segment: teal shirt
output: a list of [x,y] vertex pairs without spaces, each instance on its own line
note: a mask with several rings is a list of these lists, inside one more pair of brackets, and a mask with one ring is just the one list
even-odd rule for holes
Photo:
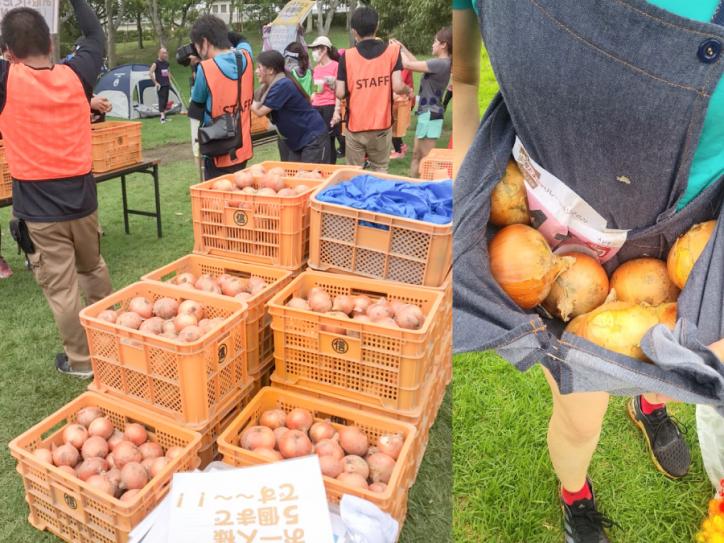
[[455,10],[461,10],[470,9],[474,10],[477,15],[478,13],[477,0],[452,0],[452,8]]
[[[681,210],[706,188],[720,178],[724,173],[724,78],[721,78],[710,99],[698,145],[694,155],[686,190],[677,205],[677,209]],[[680,16],[703,22],[710,22],[719,4],[719,0],[647,0],[651,4]]]

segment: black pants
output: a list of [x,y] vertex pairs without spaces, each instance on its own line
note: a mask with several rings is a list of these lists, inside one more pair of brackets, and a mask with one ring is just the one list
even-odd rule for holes
[[309,144],[297,151],[290,149],[284,140],[280,139],[278,143],[280,150],[280,156],[282,161],[295,162],[324,164],[328,164],[331,151],[329,137],[327,134],[322,134]]
[[208,180],[225,175],[230,174],[243,169],[246,167],[247,161],[225,168],[220,168],[215,165],[212,157],[204,157],[204,179]]
[[330,157],[328,163],[332,164],[336,164],[337,154],[336,156],[335,139],[340,136],[339,125],[335,125],[334,127],[329,127],[334,114],[335,105],[326,105],[324,106],[314,106],[315,108],[321,115],[329,132],[330,146]]
[[403,139],[400,137],[393,137],[392,140],[393,147],[395,152],[400,153],[401,153],[402,149]]
[[159,112],[163,115],[167,109],[169,94],[170,86],[162,86],[157,90],[158,98],[158,102]]

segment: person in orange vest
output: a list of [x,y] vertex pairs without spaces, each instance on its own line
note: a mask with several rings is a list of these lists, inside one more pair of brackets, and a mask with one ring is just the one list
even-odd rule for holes
[[[191,28],[190,37],[200,57],[192,90],[189,117],[200,121],[204,125],[209,125],[212,119],[231,111],[236,106],[238,87],[237,81],[241,77],[241,120],[242,146],[236,149],[235,156],[229,154],[205,157],[204,168],[204,179],[210,179],[234,172],[245,168],[247,162],[253,155],[251,136],[251,107],[254,90],[254,70],[252,58],[247,44],[239,44],[239,47],[232,47],[226,22],[212,15],[203,15],[196,20]],[[239,73],[237,61],[242,66]]]
[[37,283],[42,289],[51,309],[63,343],[64,351],[56,356],[55,366],[62,373],[86,378],[92,375],[87,339],[78,315],[82,307],[81,292],[88,303],[95,303],[111,293],[110,275],[100,252],[100,229],[97,217],[96,183],[92,173],[90,102],[93,87],[102,67],[105,50],[105,38],[99,21],[85,0],[70,0],[83,36],[74,56],[64,63],[53,64],[49,28],[41,14],[30,8],[23,7],[9,10],[0,24],[0,30],[13,62],[0,60],[0,131],[3,135],[8,165],[13,181],[13,221],[11,227],[19,238]]
[[365,154],[369,162],[369,169],[382,172],[387,171],[392,147],[392,93],[405,94],[410,91],[402,79],[402,60],[399,45],[387,43],[377,38],[378,14],[372,7],[362,6],[354,11],[351,18],[351,28],[357,46],[347,49],[339,62],[336,91],[337,98],[347,98],[347,123],[345,134],[347,164],[361,166],[365,165]]

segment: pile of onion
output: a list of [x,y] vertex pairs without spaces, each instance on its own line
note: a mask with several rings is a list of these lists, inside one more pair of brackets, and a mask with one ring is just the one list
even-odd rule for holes
[[404,444],[404,436],[400,434],[386,434],[379,437],[376,447],[371,447],[367,435],[357,427],[334,424],[327,420],[315,420],[311,412],[300,407],[288,411],[277,409],[264,411],[255,425],[247,426],[239,438],[239,445],[272,462],[280,460],[314,454],[318,455],[323,475],[332,478],[356,488],[378,492],[385,491]]
[[652,258],[638,258],[626,262],[618,267],[611,276],[611,288],[615,291],[617,300],[636,304],[643,303],[654,306],[677,301],[680,290],[668,277],[666,265],[662,260]]
[[555,280],[548,295],[542,304],[549,313],[565,322],[575,317],[591,311],[605,302],[609,289],[609,281],[606,272],[596,259],[585,254],[579,253],[570,253],[566,255],[575,259],[571,267],[559,275]]
[[499,231],[490,242],[489,249],[490,264],[493,277],[514,302],[524,309],[530,309],[542,303],[549,294],[556,278],[574,264],[575,258],[568,256],[556,256],[551,250],[544,237],[532,227],[520,224],[515,224],[506,227]]
[[712,220],[695,225],[684,234],[678,238],[670,250],[667,259],[667,268],[668,274],[671,280],[678,288],[683,289],[691,271],[713,233],[716,222]]
[[[285,304],[289,307],[322,313],[339,319],[378,324],[395,328],[418,330],[423,326],[426,318],[422,310],[419,306],[397,300],[389,301],[385,298],[373,299],[366,295],[338,295],[333,298],[328,292],[319,287],[313,287],[305,298],[297,296]],[[357,335],[356,331],[348,330],[342,326],[321,325],[321,330],[342,335]]]
[[[295,197],[309,191],[310,187],[305,185],[287,186],[284,180],[286,176],[284,168],[280,167],[274,167],[267,171],[263,166],[257,164],[247,169],[237,172],[232,175],[218,178],[211,185],[209,189],[213,190],[262,196],[272,196]],[[307,176],[308,180],[313,178]]]
[[125,502],[132,501],[144,486],[156,476],[173,460],[183,454],[183,447],[171,447],[165,451],[148,433],[145,427],[137,423],[127,423],[122,433],[102,411],[95,407],[86,407],[76,413],[74,422],[69,423],[55,437],[49,446],[38,446],[32,453],[37,459],[52,465],[85,482],[97,490]]
[[316,180],[320,180],[324,179],[324,178],[319,170],[314,170],[308,171],[304,170],[300,170],[295,174],[294,178],[309,179]]
[[131,299],[125,311],[105,310],[98,315],[99,319],[121,326],[169,339],[173,339],[185,342],[194,342],[220,327],[226,319],[220,318],[205,318],[205,307],[195,300],[184,300],[179,303],[176,299],[167,297],[160,298],[152,302],[145,297],[140,296]]
[[190,289],[201,290],[207,292],[233,297],[244,302],[268,288],[268,285],[263,278],[253,275],[248,278],[231,275],[226,273],[215,276],[208,274],[197,276],[189,272],[185,272],[179,274],[172,278],[170,282],[175,285]]
[[508,163],[504,175],[494,188],[491,197],[489,222],[497,226],[506,226],[514,224],[530,224],[529,211],[524,179],[515,161],[511,159]]

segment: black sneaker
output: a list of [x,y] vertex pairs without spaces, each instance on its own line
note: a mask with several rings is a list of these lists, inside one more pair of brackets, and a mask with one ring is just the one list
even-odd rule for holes
[[338,149],[336,152],[337,157],[340,158],[344,158],[345,156],[345,151],[341,149]]
[[648,445],[652,460],[656,468],[665,475],[673,479],[677,479],[687,474],[691,463],[691,459],[689,447],[677,423],[667,412],[666,407],[655,410],[649,415],[644,414],[641,408],[641,397],[637,396],[630,399],[627,408],[628,414],[632,421],[642,432]]
[[55,360],[55,366],[58,371],[63,374],[84,379],[88,379],[93,377],[93,373],[92,369],[83,370],[72,368],[65,353],[57,353]]
[[610,543],[605,531],[605,529],[615,526],[613,522],[602,514],[596,510],[595,497],[591,483],[587,480],[592,495],[592,499],[583,499],[575,501],[570,506],[561,498],[561,505],[564,516],[564,543]]

